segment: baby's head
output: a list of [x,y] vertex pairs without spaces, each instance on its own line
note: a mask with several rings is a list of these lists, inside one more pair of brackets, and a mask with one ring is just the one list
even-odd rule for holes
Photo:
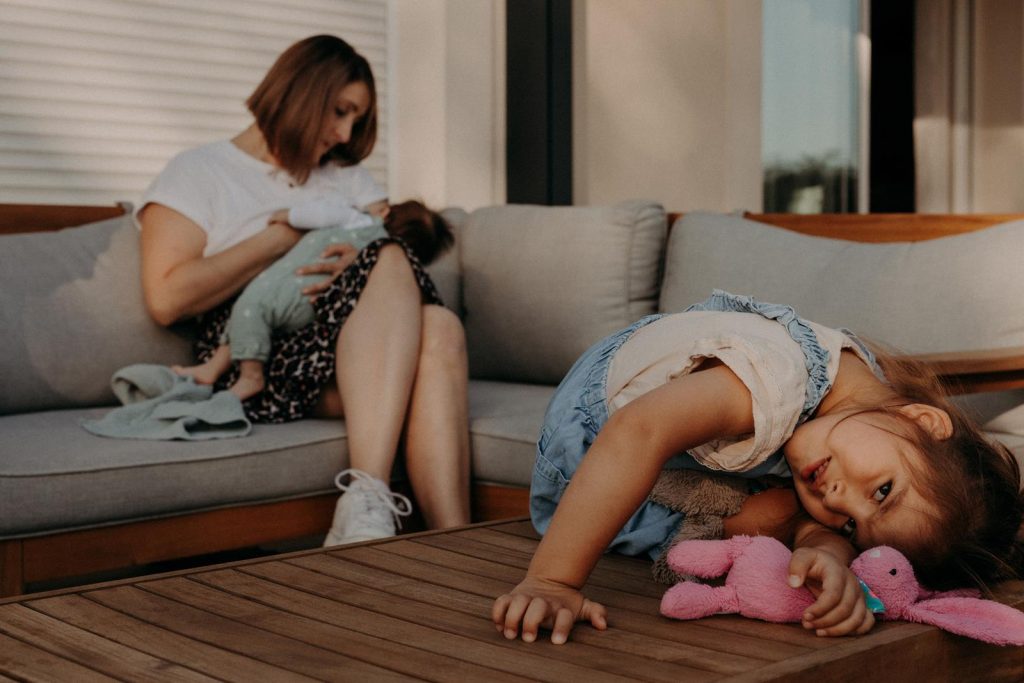
[[932,588],[948,588],[972,583],[983,587],[991,581],[1014,576],[1021,571],[1021,542],[1018,538],[1024,508],[1020,494],[1020,469],[1014,457],[1003,447],[988,440],[970,418],[945,398],[938,381],[918,364],[880,355],[879,360],[896,396],[881,406],[862,406],[804,423],[786,446],[801,504],[816,520],[849,536],[859,548],[890,544],[910,558],[922,583]]
[[419,201],[410,200],[397,204],[391,205],[384,219],[384,227],[391,236],[401,239],[413,252],[423,265],[429,264],[454,244],[454,235],[448,223],[440,214],[429,209]]

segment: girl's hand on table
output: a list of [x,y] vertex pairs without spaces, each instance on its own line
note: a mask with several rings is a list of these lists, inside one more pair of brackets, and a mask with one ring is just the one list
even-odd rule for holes
[[343,271],[354,262],[358,252],[351,244],[345,243],[327,245],[321,256],[323,260],[301,267],[296,270],[297,275],[323,274],[327,276],[321,280],[304,288],[303,293],[312,301],[322,294]]
[[575,588],[543,579],[527,577],[512,591],[497,598],[492,609],[492,619],[497,630],[508,639],[515,639],[520,632],[524,642],[536,641],[538,629],[542,627],[552,630],[551,642],[555,644],[565,643],[574,624],[579,621],[589,621],[593,627],[604,631],[607,627],[606,610],[604,606],[586,598]]
[[874,624],[874,615],[867,607],[857,577],[839,558],[826,551],[803,547],[795,549],[789,566],[790,584],[794,588],[804,584],[817,599],[804,613],[802,623],[805,628],[812,629],[820,636],[836,636],[867,633]]

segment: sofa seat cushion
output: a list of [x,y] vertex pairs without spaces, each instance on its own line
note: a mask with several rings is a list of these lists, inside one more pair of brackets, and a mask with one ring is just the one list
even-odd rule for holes
[[471,380],[469,389],[472,462],[474,481],[512,486],[529,486],[536,453],[536,445],[548,403],[555,390],[554,386],[478,380]]
[[462,272],[464,316],[471,378],[557,385],[573,363],[593,342],[655,310],[667,229],[664,209],[655,202],[637,200],[599,207],[514,205],[480,208],[470,214],[460,232],[458,246]]
[[344,423],[339,420],[306,420],[280,425],[255,425],[249,437],[199,442],[121,440],[98,437],[85,432],[78,421],[100,417],[105,409],[50,411],[0,417],[0,539],[45,534],[232,506],[301,497],[334,490],[333,476],[348,464]]
[[679,218],[670,234],[660,306],[661,311],[677,311],[706,298],[714,287],[793,307],[804,317],[829,326],[849,328],[866,339],[878,341],[909,354],[1024,346],[1024,279],[1019,261],[1024,250],[1024,222],[1005,223],[970,233],[917,242],[871,244],[810,236],[725,214],[692,213]]

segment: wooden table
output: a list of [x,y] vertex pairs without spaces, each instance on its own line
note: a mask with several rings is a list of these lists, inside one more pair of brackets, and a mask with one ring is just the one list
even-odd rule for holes
[[[1020,680],[1024,677],[1024,648],[1000,648],[953,636],[927,626],[896,622],[881,624],[865,637],[820,639],[793,625],[775,625],[734,616],[717,616],[690,623],[661,618],[657,609],[663,588],[651,580],[649,562],[614,556],[604,557],[592,577],[587,593],[610,608],[610,629],[602,633],[580,624],[566,646],[504,640],[488,619],[492,600],[520,579],[538,540],[526,520],[514,520],[353,545],[327,551],[312,551],[0,600],[0,680],[214,680],[261,681],[331,679],[367,681],[405,679],[473,681],[538,680],[563,681],[748,681],[781,680],[845,681]],[[1024,608],[1024,582],[1003,585],[1000,598]]]

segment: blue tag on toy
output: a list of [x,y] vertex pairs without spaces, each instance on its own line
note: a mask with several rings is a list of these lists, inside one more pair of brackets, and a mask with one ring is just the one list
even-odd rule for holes
[[858,579],[867,607],[872,613],[876,614],[885,612],[884,604],[881,601],[862,580]]

